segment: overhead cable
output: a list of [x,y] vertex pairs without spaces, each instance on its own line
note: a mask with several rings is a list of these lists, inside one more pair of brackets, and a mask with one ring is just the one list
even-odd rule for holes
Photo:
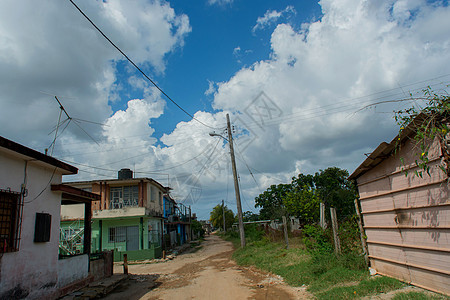
[[98,26],[96,26],[94,22],[75,4],[73,0],[69,0],[74,6],[91,24],[107,41],[127,59],[145,78],[150,82],[169,100],[183,112],[187,115],[192,119],[205,126],[212,129],[217,129],[213,127],[204,123],[196,118],[184,109],[177,103],[167,94],[143,71],[115,44],[106,36]]

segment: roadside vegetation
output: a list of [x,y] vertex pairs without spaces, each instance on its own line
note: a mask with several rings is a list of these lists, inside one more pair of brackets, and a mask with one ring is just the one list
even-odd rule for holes
[[[407,285],[392,278],[380,276],[370,276],[364,256],[358,224],[359,220],[356,213],[358,193],[355,183],[349,180],[349,172],[333,166],[312,174],[299,174],[292,178],[291,182],[272,185],[255,198],[255,207],[259,209],[259,213],[244,212],[244,221],[274,220],[280,222],[282,218],[294,217],[298,220],[301,230],[290,237],[287,248],[282,233],[266,227],[264,231],[255,224],[246,225],[245,230],[247,244],[246,248],[240,248],[239,233],[232,231],[222,230],[222,236],[235,244],[234,259],[241,265],[252,265],[283,277],[288,284],[294,286],[307,286],[307,290],[319,299],[357,299],[402,288]],[[401,145],[401,137],[411,130],[415,132],[414,138],[419,159],[415,162],[418,168],[414,175],[421,177],[429,172],[428,157],[429,145],[428,140],[439,139],[445,164],[440,169],[449,176],[450,149],[445,142],[450,132],[450,98],[448,94],[442,95],[434,93],[428,87],[421,97],[412,97],[399,101],[413,101],[413,107],[395,112],[395,120],[399,128],[397,151]],[[450,299],[439,294],[400,291],[393,299]],[[226,207],[218,205],[211,214],[211,222],[216,228],[223,227],[221,213],[229,211]],[[338,223],[338,234],[334,236],[331,227],[331,216],[336,212]],[[226,219],[236,221],[235,216],[231,213]],[[324,208],[324,215],[320,218],[320,208]]]
[[[237,250],[233,253],[233,257],[239,265],[253,265],[261,269],[283,277],[284,281],[291,286],[307,286],[307,290],[319,299],[358,299],[362,297],[387,292],[401,288],[406,285],[395,279],[380,276],[370,277],[363,257],[352,247],[347,247],[348,251],[338,256],[333,251],[330,230],[324,230],[316,226],[310,226],[303,235],[289,237],[289,249],[287,249],[281,234],[271,233],[266,233],[255,225],[247,225],[245,229],[247,244],[246,248],[240,248],[239,235],[234,231],[222,234],[223,238],[233,242]],[[352,244],[357,237],[348,237],[343,244]],[[346,230],[344,225],[342,231]]]
[[448,299],[450,298],[442,295],[433,294],[422,292],[406,292],[404,293],[399,293],[395,295],[392,299],[393,300],[441,300]]
[[[302,230],[290,236],[288,250],[281,232],[255,224],[245,225],[245,231],[247,246],[240,249],[239,233],[231,230],[221,234],[224,238],[233,242],[236,248],[233,257],[239,265],[253,265],[263,270],[279,275],[291,286],[306,286],[308,291],[319,299],[357,299],[362,297],[398,289],[405,285],[399,281],[385,276],[370,277],[363,254],[354,203],[357,193],[353,182],[347,181],[348,171],[331,166],[312,175],[299,173],[289,184],[272,185],[255,199],[256,207],[261,209],[259,214],[244,212],[244,221],[271,220],[281,220],[283,216],[293,216],[299,220]],[[325,229],[318,225],[320,202],[325,206],[325,222],[330,224],[329,207],[335,208],[339,219],[339,235],[341,247],[340,254],[335,253],[332,230],[330,225]],[[219,228],[221,219],[219,212],[223,211],[223,207],[216,206],[211,215],[211,221]]]

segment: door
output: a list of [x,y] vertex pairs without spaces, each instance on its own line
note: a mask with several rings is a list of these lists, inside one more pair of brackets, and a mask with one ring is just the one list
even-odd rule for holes
[[127,239],[126,240],[126,250],[129,251],[139,250],[139,226],[127,226],[126,229],[127,233],[126,234]]

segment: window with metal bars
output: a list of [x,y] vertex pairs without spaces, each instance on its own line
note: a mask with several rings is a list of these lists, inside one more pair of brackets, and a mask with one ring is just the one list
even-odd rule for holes
[[131,207],[139,205],[139,192],[137,184],[136,186],[111,187],[110,192],[110,209],[119,209],[125,207]]
[[0,190],[0,253],[19,251],[20,233],[22,212],[22,208],[21,197],[20,193],[14,192],[7,190]]
[[127,234],[125,226],[121,226],[119,227],[110,227],[109,230],[109,241],[110,243],[121,242],[125,242],[126,240],[126,234]]

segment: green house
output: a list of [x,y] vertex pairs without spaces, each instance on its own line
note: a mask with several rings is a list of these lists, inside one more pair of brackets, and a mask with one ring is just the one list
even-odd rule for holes
[[[129,260],[140,260],[158,258],[162,255],[163,213],[163,196],[169,190],[156,181],[150,178],[132,178],[132,172],[128,169],[122,169],[119,173],[119,179],[72,182],[66,184],[95,193],[100,195],[100,200],[92,202],[92,210],[91,253],[100,252],[104,250],[114,250],[114,261],[123,260],[123,254],[127,254]],[[83,218],[83,211],[73,205],[61,210],[60,254],[67,251],[76,252],[80,250],[78,245],[82,245],[83,233],[78,225]]]

